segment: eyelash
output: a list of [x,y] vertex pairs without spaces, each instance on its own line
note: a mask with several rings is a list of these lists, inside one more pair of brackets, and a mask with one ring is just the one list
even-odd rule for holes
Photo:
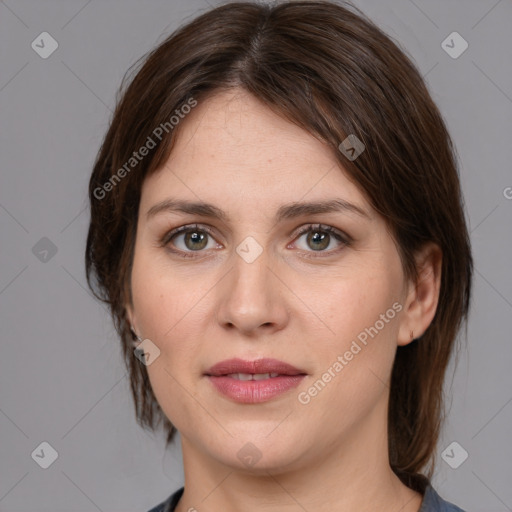
[[[168,245],[174,237],[182,233],[194,231],[204,232],[215,239],[213,230],[205,225],[192,224],[185,225],[167,232],[160,241],[160,246],[165,247],[172,253],[184,258],[194,258],[198,257],[193,253],[199,253],[204,251],[186,251],[171,249]],[[352,239],[347,235],[329,225],[317,224],[312,224],[306,226],[297,233],[294,240],[309,232],[324,232],[331,235],[342,244],[341,248],[335,250],[325,251],[318,251],[318,253],[326,254],[329,256],[338,252],[352,243]],[[320,255],[315,255],[303,254],[307,258],[312,258],[325,257]],[[307,251],[308,253],[317,251]]]

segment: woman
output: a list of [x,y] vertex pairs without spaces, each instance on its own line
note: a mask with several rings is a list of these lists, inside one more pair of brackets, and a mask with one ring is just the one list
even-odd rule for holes
[[208,11],[173,34],[150,54],[122,93],[90,179],[91,220],[86,251],[87,280],[97,296],[109,304],[122,343],[139,424],[152,429],[162,423],[169,443],[180,431],[186,484],[150,511],[329,510],[368,510],[414,512],[461,510],[441,498],[430,484],[443,409],[443,379],[458,330],[467,316],[471,287],[472,261],[453,143],[418,71],[400,49],[356,8],[318,0],[267,6],[254,3],[231,3]]

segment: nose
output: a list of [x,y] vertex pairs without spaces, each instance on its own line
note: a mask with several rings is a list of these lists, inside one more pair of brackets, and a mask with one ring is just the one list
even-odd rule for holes
[[233,266],[218,290],[219,295],[218,302],[217,318],[219,323],[224,329],[237,330],[248,336],[255,336],[260,332],[264,334],[270,334],[284,328],[289,318],[289,310],[286,306],[286,288],[276,269],[276,260],[269,256],[269,251],[265,250],[252,262],[247,261],[236,252],[233,256]]

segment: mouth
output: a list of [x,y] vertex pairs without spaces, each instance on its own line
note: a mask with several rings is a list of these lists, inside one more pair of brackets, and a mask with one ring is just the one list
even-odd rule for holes
[[267,401],[298,386],[307,373],[285,362],[274,359],[265,358],[252,361],[247,361],[240,359],[233,359],[222,361],[213,366],[204,374],[213,385],[216,390],[224,396],[238,403],[259,403]]
[[236,373],[225,375],[226,376],[238,380],[248,381],[251,380],[265,380],[265,379],[278,377],[280,374],[276,372],[270,373],[260,373],[256,374],[246,373]]
[[225,360],[213,365],[210,369],[205,372],[205,375],[217,377],[220,376],[233,376],[237,375],[242,376],[239,380],[251,380],[243,376],[253,375],[251,376],[266,376],[254,380],[261,380],[264,378],[284,376],[306,375],[306,372],[297,368],[290,364],[276,359],[264,358],[251,361],[242,360],[238,358],[233,359]]

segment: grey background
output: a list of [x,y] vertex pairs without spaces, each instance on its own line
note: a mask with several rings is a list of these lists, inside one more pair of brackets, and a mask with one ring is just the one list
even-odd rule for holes
[[[2,356],[0,360],[0,511],[146,511],[183,484],[179,441],[172,450],[165,451],[163,437],[145,432],[136,424],[120,348],[107,312],[86,290],[83,257],[88,219],[86,192],[91,167],[114,106],[115,93],[127,68],[181,24],[209,7],[205,0],[146,1],[126,0],[8,0],[0,1],[0,117],[1,121],[0,200],[0,311]],[[452,404],[438,451],[439,457],[434,485],[443,497],[470,511],[512,511],[512,388],[511,384],[512,250],[511,238],[512,188],[512,2],[508,0],[395,0],[391,1],[363,0],[353,2],[405,48],[416,62],[444,116],[458,149],[476,266],[473,307],[469,324],[467,349],[463,349],[453,377],[453,365],[448,375],[446,389]],[[457,60],[450,57],[440,45],[452,31],[458,31],[470,46]],[[58,50],[44,60],[31,47],[31,42],[45,30],[59,42]],[[454,440],[470,454],[458,469],[451,468],[439,455]],[[48,469],[42,469],[30,455],[45,440],[60,455]],[[41,253],[49,242],[38,242],[43,236],[51,240],[58,252]]]

